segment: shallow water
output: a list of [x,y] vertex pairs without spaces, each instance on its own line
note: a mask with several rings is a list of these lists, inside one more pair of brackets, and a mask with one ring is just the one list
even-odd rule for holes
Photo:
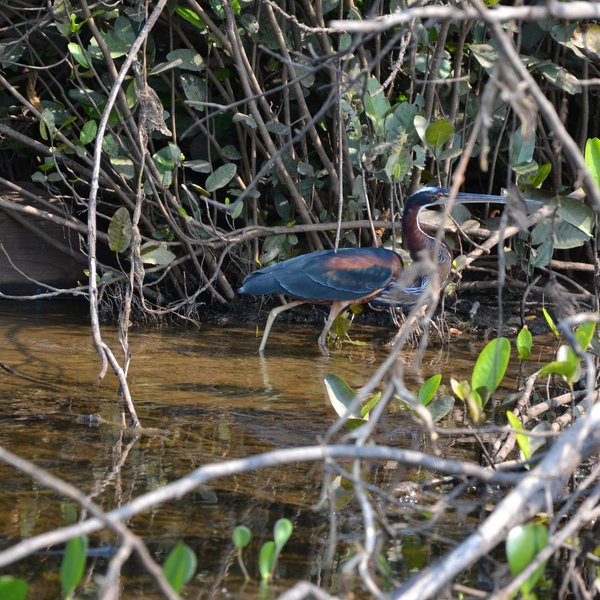
[[[368,345],[345,347],[328,359],[321,356],[316,345],[317,328],[277,324],[264,357],[258,356],[255,326],[133,329],[130,335],[131,362],[129,380],[138,415],[146,433],[138,440],[129,440],[121,434],[116,378],[110,373],[98,384],[99,360],[93,348],[86,316],[79,304],[68,305],[0,307],[0,362],[20,375],[0,371],[0,444],[79,487],[104,509],[116,508],[139,495],[178,478],[203,465],[281,448],[316,444],[337,418],[326,398],[322,379],[330,372],[340,376],[356,389],[366,382],[383,359],[392,330],[355,325],[351,334]],[[336,546],[330,547],[329,511],[314,509],[321,495],[322,467],[302,463],[218,479],[179,500],[133,518],[127,525],[147,542],[157,561],[162,563],[169,549],[178,541],[185,541],[198,555],[198,574],[186,589],[187,597],[229,596],[268,597],[304,578],[337,593],[353,583],[341,581],[340,566],[361,538],[361,522],[356,506],[338,513]],[[77,521],[81,515],[78,506],[11,468],[0,463],[0,551],[25,538]],[[270,537],[274,520],[284,516],[292,520],[295,530],[281,557],[277,583],[265,590],[252,583],[244,586],[230,541],[232,529],[242,522],[252,530],[256,539],[245,552],[250,572],[255,574],[259,546]],[[27,578],[37,599],[56,598],[60,593],[58,577],[61,547],[14,564],[0,572]],[[421,366],[424,378],[437,372],[468,377],[477,353],[469,343],[458,341],[449,347],[428,349]],[[378,432],[380,439],[395,446],[420,448],[421,437],[411,417],[399,404],[392,404]],[[133,558],[124,568],[124,598],[157,597],[148,578]],[[379,485],[412,479],[414,472],[397,472],[395,465],[374,465],[368,479]],[[108,532],[91,536],[90,547],[113,549],[117,540]],[[106,569],[105,558],[90,559],[90,579]],[[453,457],[464,457],[474,451],[471,444],[454,444]],[[103,335],[116,353],[115,329],[104,326]],[[461,422],[462,412],[459,406],[445,422],[451,427]],[[409,351],[401,359],[409,366],[415,357]],[[411,569],[410,560],[402,568]]]

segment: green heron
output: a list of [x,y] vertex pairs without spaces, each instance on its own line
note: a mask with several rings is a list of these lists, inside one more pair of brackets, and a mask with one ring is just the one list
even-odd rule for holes
[[[344,249],[318,251],[299,256],[258,270],[245,278],[238,293],[258,296],[268,294],[283,294],[295,300],[272,309],[268,317],[259,350],[263,352],[273,323],[280,313],[305,303],[318,304],[331,304],[330,312],[318,340],[319,347],[324,355],[328,355],[326,344],[327,335],[338,314],[348,306],[370,302],[390,306],[408,307],[416,303],[417,299],[430,284],[430,276],[422,275],[411,287],[404,287],[406,282],[398,281],[404,262],[396,252],[383,248],[342,248]],[[414,261],[422,251],[432,251],[437,245],[437,285],[441,291],[445,286],[451,273],[452,253],[443,241],[436,244],[436,238],[423,231],[419,222],[420,213],[426,208],[448,202],[449,191],[443,188],[425,187],[409,196],[404,208],[402,223],[402,240]],[[481,194],[456,193],[456,203],[505,203],[507,197]]]

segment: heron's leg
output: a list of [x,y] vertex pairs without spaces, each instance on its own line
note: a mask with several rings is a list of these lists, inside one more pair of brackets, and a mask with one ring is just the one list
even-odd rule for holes
[[260,346],[259,347],[259,353],[263,353],[272,326],[279,314],[297,306],[306,303],[303,301],[294,301],[275,308],[270,312],[266,322],[264,331]]
[[318,344],[324,356],[330,356],[326,345],[327,339],[327,335],[335,320],[339,313],[351,303],[347,301],[343,302],[333,302],[328,316],[324,327],[318,339]]

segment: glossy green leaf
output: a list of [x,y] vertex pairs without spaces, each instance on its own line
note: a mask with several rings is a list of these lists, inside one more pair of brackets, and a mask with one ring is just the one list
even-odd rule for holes
[[80,583],[84,573],[87,559],[88,540],[87,536],[80,536],[69,541],[67,545],[60,569],[60,579],[62,591],[65,596],[69,596]]
[[[510,357],[510,343],[507,338],[501,337],[490,341],[480,353],[473,370],[471,385],[473,390],[477,390],[482,397],[482,404],[484,407],[489,398],[494,392],[502,380],[506,371]],[[481,389],[485,389],[486,393],[482,394]]]
[[531,444],[530,442],[531,438],[527,435],[516,432],[519,431],[524,430],[520,420],[510,409],[506,414],[510,425],[513,430],[515,430],[515,435],[517,443],[526,461],[530,459],[531,453]]
[[[326,391],[330,402],[337,414],[341,417],[346,416],[349,407],[352,403],[357,393],[339,376],[332,374],[328,374],[324,380]],[[347,415],[350,418],[361,419],[360,411],[357,410]]]
[[70,42],[67,47],[70,53],[77,62],[84,68],[89,69],[90,65],[84,51],[78,43]]
[[551,172],[552,168],[552,164],[548,162],[539,166],[536,175],[530,179],[530,185],[534,188],[540,188]]
[[128,249],[132,238],[132,225],[130,216],[128,210],[124,207],[120,207],[113,216],[108,227],[108,237],[110,250],[116,253],[121,253]]
[[526,325],[519,332],[516,342],[517,349],[518,353],[518,357],[520,360],[524,360],[528,358],[531,352],[532,345],[533,341],[532,335]]
[[200,17],[191,9],[180,6],[176,6],[175,11],[179,16],[200,30],[203,30],[207,27]]
[[207,179],[205,185],[206,191],[213,192],[226,186],[234,176],[237,170],[237,166],[233,163],[228,163],[223,165],[214,171]]
[[381,392],[378,392],[372,396],[361,408],[361,417],[366,420],[368,419],[369,415],[372,410],[377,404],[381,398]]
[[434,397],[439,387],[442,378],[442,374],[436,374],[427,379],[423,384],[419,390],[417,399],[420,404],[424,406],[428,405]]
[[[506,553],[511,573],[515,576],[524,570],[532,561],[539,552],[547,545],[548,539],[548,533],[545,527],[539,524],[526,524],[528,525],[518,526],[511,529],[506,540]],[[526,581],[519,589],[524,594],[528,594],[534,587],[536,583],[543,574],[547,562],[543,562],[540,566]]]
[[84,125],[80,133],[80,142],[84,145],[86,145],[94,140],[96,136],[97,130],[97,125],[95,120],[88,120]]
[[468,381],[464,380],[458,381],[451,377],[450,381],[452,390],[457,397],[462,400],[466,401],[471,391],[471,387]]
[[271,578],[275,563],[276,551],[275,541],[269,541],[264,543],[260,550],[259,559],[259,571],[262,579],[267,580]]
[[547,308],[542,308],[542,312],[549,327],[553,334],[558,338],[560,337],[560,332],[558,331],[552,318],[546,309]]
[[289,539],[293,531],[293,527],[292,523],[289,519],[285,518],[281,518],[276,521],[273,532],[274,534],[274,540],[277,553],[280,553],[283,548]]
[[578,364],[570,361],[552,361],[542,367],[539,371],[539,376],[558,375],[563,376],[566,380],[571,381],[574,377],[576,373]]
[[0,579],[0,597],[4,600],[26,600],[28,589],[28,585],[25,580],[8,576],[2,576]]
[[586,143],[584,156],[586,165],[596,183],[596,186],[600,189],[600,138],[589,138]]
[[249,528],[243,525],[240,525],[235,528],[232,535],[232,540],[235,546],[240,550],[247,546],[251,542],[252,534]]
[[168,582],[175,591],[179,593],[183,586],[190,581],[196,572],[197,564],[197,559],[195,553],[190,547],[180,541],[169,553],[163,566],[163,572]]
[[429,124],[425,132],[425,139],[428,146],[436,151],[441,149],[441,147],[449,141],[454,132],[454,128],[451,123],[443,119],[440,119],[430,124]]
[[575,331],[575,336],[581,348],[584,352],[587,351],[592,341],[596,327],[596,323],[593,321],[587,321],[578,327]]

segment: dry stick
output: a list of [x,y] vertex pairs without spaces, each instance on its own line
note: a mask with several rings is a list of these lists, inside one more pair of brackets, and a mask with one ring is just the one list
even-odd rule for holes
[[431,5],[404,9],[391,15],[361,21],[355,20],[331,20],[330,25],[331,30],[352,33],[359,33],[380,32],[411,21],[415,19],[426,20],[432,19],[454,21],[477,20],[483,19],[488,24],[505,22],[512,20],[544,21],[552,17],[562,20],[600,19],[600,4],[595,2],[581,1],[574,1],[566,4],[555,0],[549,0],[542,5],[530,6],[501,6],[487,11],[483,16],[478,9],[464,5],[460,7],[453,5]]
[[123,524],[119,518],[111,517],[85,495],[80,489],[42,469],[30,462],[14,454],[0,445],[0,460],[22,472],[28,475],[46,487],[53,490],[73,500],[90,512],[94,517],[134,548],[140,557],[147,571],[151,574],[166,597],[175,600],[179,599],[178,595],[174,592],[164,577],[162,570],[154,561],[143,541]]
[[94,151],[93,169],[88,202],[88,238],[89,266],[90,316],[94,345],[103,363],[99,378],[103,378],[110,363],[119,380],[124,398],[131,416],[133,429],[139,427],[140,423],[136,413],[124,370],[119,364],[109,346],[103,341],[100,330],[98,307],[98,290],[96,278],[96,235],[97,231],[96,214],[100,167],[102,155],[102,143],[112,108],[119,93],[120,88],[139,51],[166,4],[168,0],[158,0],[157,4],[130,49],[124,61],[118,76],[115,80],[108,98],[98,127]]
[[[500,485],[514,485],[523,479],[523,475],[496,471],[458,460],[448,460],[431,456],[418,451],[381,446],[367,446],[359,448],[353,445],[320,445],[277,450],[244,458],[204,465],[187,476],[139,496],[130,502],[105,514],[107,519],[124,521],[140,513],[191,492],[199,486],[219,477],[225,477],[244,472],[295,463],[361,458],[366,460],[393,461],[410,466],[416,466],[432,471],[460,477],[471,477],[486,483],[494,483]],[[89,534],[103,528],[104,522],[96,517],[77,524],[68,526],[24,540],[10,548],[0,552],[0,569],[8,565],[46,547],[58,544],[79,535]]]
[[[589,414],[579,420],[559,437],[545,457],[534,470],[523,479],[512,492],[507,495],[475,532],[442,559],[434,563],[415,576],[391,594],[392,600],[424,600],[438,597],[441,592],[457,575],[487,554],[505,538],[511,528],[527,520],[544,508],[549,509],[546,505],[548,498],[558,498],[562,492],[571,475],[583,460],[596,453],[600,447],[600,404],[595,404]],[[561,465],[559,471],[555,465]]]

